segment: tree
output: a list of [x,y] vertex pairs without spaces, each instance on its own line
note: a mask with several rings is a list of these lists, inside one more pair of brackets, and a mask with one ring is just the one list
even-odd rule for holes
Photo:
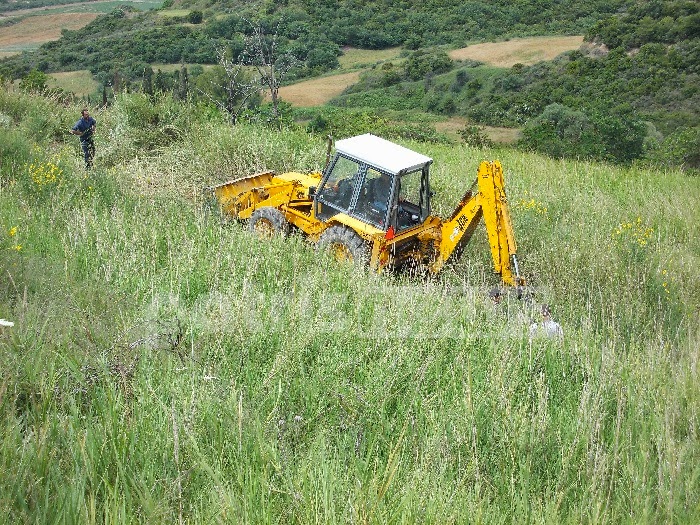
[[187,68],[183,63],[181,66],[178,82],[177,95],[180,100],[186,100],[188,96],[189,88],[189,80]]
[[34,69],[21,79],[19,86],[23,91],[30,92],[37,92],[41,93],[46,91],[48,78],[46,74],[38,70]]
[[282,82],[292,68],[298,65],[299,61],[293,53],[280,51],[279,31],[280,23],[278,23],[272,35],[266,35],[263,25],[254,25],[249,22],[252,29],[251,34],[245,36],[245,47],[241,55],[242,64],[255,67],[258,73],[261,84],[269,90],[272,106],[272,116],[276,123],[280,126],[279,101],[279,90]]
[[406,61],[405,66],[406,76],[411,80],[420,80],[424,78],[428,75],[433,75],[443,73],[448,71],[453,67],[453,63],[445,51],[439,51],[431,53],[427,53],[423,51],[416,51],[410,55]]
[[630,118],[622,119],[612,114],[587,113],[555,103],[547,106],[539,116],[529,121],[524,127],[521,145],[554,157],[578,157],[626,163],[642,156],[646,127],[640,122]]
[[193,10],[188,14],[187,19],[189,23],[194,24],[201,24],[203,20],[203,12],[199,10]]
[[163,92],[168,91],[169,85],[170,84],[165,74],[161,69],[158,69],[155,76],[153,87],[154,87],[154,91],[159,92]]
[[152,68],[148,65],[144,70],[143,76],[142,89],[143,93],[149,95],[153,95],[154,90],[153,89],[153,77],[154,73]]
[[542,114],[528,122],[524,128],[521,144],[529,148],[549,155],[553,157],[568,157],[599,158],[602,153],[602,145],[597,143],[593,124],[588,116],[584,113],[556,103],[546,107]]
[[241,113],[249,104],[255,95],[259,95],[260,87],[259,82],[252,78],[241,65],[236,63],[227,55],[222,47],[218,52],[218,58],[219,66],[204,72],[197,77],[196,84],[198,92],[212,102],[223,111],[228,114],[232,125],[236,124]]

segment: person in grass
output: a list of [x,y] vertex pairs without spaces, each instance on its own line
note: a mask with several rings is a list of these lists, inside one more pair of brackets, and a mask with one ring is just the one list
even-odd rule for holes
[[87,108],[84,108],[81,113],[81,117],[71,130],[70,132],[80,138],[80,144],[84,154],[85,166],[86,170],[92,168],[93,159],[95,154],[94,133],[96,129],[96,120],[90,116]]
[[563,340],[563,330],[560,324],[555,321],[551,318],[551,313],[549,305],[543,303],[541,310],[542,320],[537,323],[532,323],[530,327],[530,339],[538,337],[544,337],[559,340]]

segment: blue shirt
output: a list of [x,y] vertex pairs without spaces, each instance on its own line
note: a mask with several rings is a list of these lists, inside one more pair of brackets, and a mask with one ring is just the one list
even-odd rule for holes
[[83,134],[79,136],[81,142],[84,142],[92,138],[92,132],[84,133],[85,132],[94,126],[96,126],[96,121],[93,117],[89,117],[87,120],[81,117],[79,121],[75,125],[72,130],[81,132]]

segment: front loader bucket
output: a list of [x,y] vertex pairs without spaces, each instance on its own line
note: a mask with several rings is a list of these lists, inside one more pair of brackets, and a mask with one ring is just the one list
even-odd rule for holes
[[251,190],[258,189],[262,189],[270,186],[275,174],[273,171],[259,173],[224,183],[213,187],[212,189],[221,207],[222,211],[237,219],[242,210],[247,208],[253,203],[249,202],[252,197]]

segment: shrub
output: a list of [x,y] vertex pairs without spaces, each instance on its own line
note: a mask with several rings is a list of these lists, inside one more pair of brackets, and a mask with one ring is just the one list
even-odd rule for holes
[[417,51],[408,56],[405,66],[406,77],[412,80],[420,80],[431,74],[433,75],[448,72],[453,66],[453,62],[446,53],[442,51],[427,53],[423,51]]
[[47,86],[47,75],[41,71],[34,69],[21,79],[19,86],[24,92],[34,92],[41,93],[45,91]]
[[483,148],[489,148],[494,146],[494,142],[489,138],[482,126],[472,125],[468,125],[458,131],[458,133],[464,142],[469,146]]
[[681,129],[669,135],[657,144],[652,145],[646,154],[646,158],[655,164],[669,167],[680,164],[683,169],[695,172],[700,169],[700,127],[696,126],[691,128]]
[[192,24],[201,24],[203,20],[203,12],[199,10],[194,10],[189,13],[187,17],[187,21]]
[[630,120],[624,121],[614,115],[590,114],[556,103],[550,105],[537,117],[527,122],[523,130],[523,137],[519,143],[526,148],[555,157],[585,158],[627,163],[642,156],[646,126],[641,122]]

